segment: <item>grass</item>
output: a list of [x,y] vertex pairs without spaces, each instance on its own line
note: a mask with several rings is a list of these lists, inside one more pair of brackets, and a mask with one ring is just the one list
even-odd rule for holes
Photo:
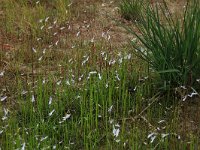
[[167,5],[165,1],[163,5],[156,5],[155,7],[150,5],[147,9],[145,14],[142,16],[143,20],[136,26],[140,33],[136,33],[130,30],[129,31],[136,35],[138,39],[143,46],[143,48],[137,46],[133,46],[137,49],[139,55],[146,61],[147,61],[154,70],[159,73],[162,80],[168,84],[175,87],[182,85],[188,86],[190,87],[194,85],[199,77],[200,72],[198,70],[200,62],[200,48],[199,46],[200,36],[199,32],[200,28],[199,24],[200,19],[199,17],[200,11],[199,2],[193,1],[188,3],[184,11],[183,19],[174,18]]
[[[110,41],[101,40],[99,41],[88,41],[81,38],[77,37],[78,41],[72,38],[69,28],[69,21],[75,18],[66,18],[66,10],[70,14],[70,8],[66,2],[63,6],[64,1],[40,1],[40,3],[25,1],[15,1],[14,6],[23,6],[25,11],[11,8],[11,0],[4,2],[3,16],[1,16],[4,21],[9,20],[6,16],[11,16],[6,28],[1,28],[5,38],[2,44],[0,72],[0,87],[1,91],[0,96],[0,139],[0,149],[108,149],[188,149],[188,147],[194,149],[199,146],[198,132],[180,131],[187,129],[187,124],[183,127],[185,123],[189,123],[191,120],[182,121],[184,114],[187,119],[187,113],[182,112],[181,104],[183,104],[177,96],[169,90],[165,93],[161,93],[156,83],[159,78],[149,67],[149,62],[143,61],[127,44],[123,47],[114,47]],[[18,37],[14,23],[19,22],[26,22],[28,16],[30,18],[31,30],[29,30],[30,26],[25,24],[19,24],[20,32],[20,37]],[[48,10],[39,15],[38,18],[31,18],[32,11],[39,11],[38,7]],[[15,11],[18,10],[20,12],[15,18],[7,9]],[[14,45],[12,49],[6,49],[4,44]],[[96,13],[99,6],[90,6],[95,8]],[[10,39],[10,37],[16,38],[17,40]]]
[[143,8],[144,2],[143,0],[136,1],[138,0],[122,0],[122,1],[119,6],[121,15],[124,19],[131,21],[140,21],[140,20],[142,16],[142,12],[143,12],[142,10],[144,7]]

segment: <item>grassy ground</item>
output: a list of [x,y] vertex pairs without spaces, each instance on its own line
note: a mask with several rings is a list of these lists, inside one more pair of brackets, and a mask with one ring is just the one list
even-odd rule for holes
[[[120,1],[106,1],[98,0],[72,1],[60,0],[56,1],[0,0],[0,40],[1,44],[0,59],[0,107],[0,149],[90,149],[195,149],[199,149],[200,123],[200,110],[199,95],[193,98],[182,101],[184,93],[184,87],[179,87],[175,89],[161,90],[160,80],[159,75],[151,71],[147,63],[137,57],[128,41],[136,38],[123,28],[113,19],[121,20],[123,24],[134,28],[134,24],[121,18],[118,7]],[[175,5],[182,9],[184,2],[169,2],[170,8],[176,13]]]

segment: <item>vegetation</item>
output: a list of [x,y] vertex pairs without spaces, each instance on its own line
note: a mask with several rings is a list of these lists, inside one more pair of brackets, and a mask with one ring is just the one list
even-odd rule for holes
[[134,21],[139,21],[141,19],[142,15],[143,5],[145,4],[143,0],[138,0],[140,1],[134,0],[122,0],[122,2],[120,4],[120,12],[123,18],[127,20]]
[[199,77],[200,73],[198,68],[200,67],[200,48],[199,44],[200,40],[200,7],[199,2],[194,1],[190,3],[186,6],[183,18],[183,20],[181,19],[174,18],[166,4],[158,6],[155,7],[150,5],[147,9],[145,14],[142,16],[143,20],[137,25],[137,29],[141,32],[138,34],[130,30],[130,32],[137,36],[138,40],[143,44],[143,48],[136,46],[135,47],[140,56],[141,57],[150,64],[150,67],[158,72],[165,83],[176,87],[181,85],[190,86],[190,87],[194,85]]
[[[0,57],[0,108],[0,149],[6,150],[15,149],[134,149],[196,149],[200,146],[199,139],[199,111],[199,69],[199,3],[197,2],[193,5],[188,4],[185,10],[184,19],[176,22],[166,3],[148,8],[135,1],[128,3],[129,1],[101,3],[95,0],[90,2],[58,0],[49,1],[3,0],[0,12],[0,33],[1,46]],[[102,10],[111,12],[110,6],[120,6],[122,17],[128,15],[130,20],[135,21],[130,25],[122,24],[134,36],[132,42],[134,48],[128,44],[118,46],[110,32],[119,30],[123,32],[123,28],[114,29],[115,24],[110,25],[111,21],[101,16]],[[99,28],[94,28],[96,24],[102,27],[102,32],[97,38]],[[130,27],[130,26],[138,27],[136,31]],[[84,16],[89,16],[89,20],[85,20]],[[163,93],[163,81],[166,89]],[[93,36],[88,38],[91,31]],[[137,18],[139,12],[141,17]],[[129,8],[129,4],[134,5]]]

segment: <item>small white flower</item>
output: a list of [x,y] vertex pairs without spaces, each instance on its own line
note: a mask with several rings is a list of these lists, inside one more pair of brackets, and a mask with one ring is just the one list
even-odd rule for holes
[[49,18],[48,16],[45,20],[46,23],[49,19]]
[[94,43],[94,36],[91,40],[91,43]]
[[56,41],[55,45],[57,46],[59,41],[60,40]]
[[55,109],[53,110],[49,113],[49,116],[53,116],[52,115],[55,111]]
[[63,117],[63,121],[64,121],[70,118],[71,114],[67,114]]
[[166,134],[161,134],[161,137],[164,138],[170,134],[168,133]]
[[116,137],[118,137],[120,132],[120,129],[116,129],[113,125],[113,135]]
[[153,143],[157,136],[157,133],[153,132],[151,133],[146,137],[151,139],[150,143]]
[[120,139],[115,139],[115,140],[118,144],[120,141]]
[[89,74],[96,74],[98,72],[94,71],[90,71],[92,72],[89,72]]
[[51,105],[52,103],[52,97],[50,95],[49,102],[48,104]]
[[44,25],[40,27],[41,31],[44,27]]
[[58,80],[57,85],[60,85],[61,83],[61,81],[59,81]]
[[190,94],[187,95],[192,98],[194,96],[198,95],[198,93],[196,92],[194,92]]
[[5,101],[7,98],[7,96],[3,96],[5,97],[1,97],[1,101]]
[[43,57],[42,55],[38,60],[41,61]]
[[55,146],[54,144],[53,149],[56,149],[56,145]]
[[165,120],[160,120],[158,123],[160,124],[161,123],[165,122]]
[[3,132],[3,130],[0,130],[0,136]]
[[43,19],[41,19],[40,18],[39,23],[42,23],[43,21]]
[[65,28],[65,27],[61,27],[60,30],[66,29]]
[[112,104],[108,110],[108,111],[110,114],[113,108],[113,105]]
[[80,35],[80,31],[78,31],[76,35],[78,37]]
[[47,135],[46,137],[42,137],[40,141],[43,141],[47,139],[48,137]]
[[69,7],[73,4],[71,3],[67,5],[69,6],[67,7]]
[[34,95],[32,95],[31,102],[35,102],[35,98]]
[[37,52],[35,48],[32,48],[33,52],[36,53],[37,53]]
[[54,27],[50,26],[48,28],[49,30],[53,28]]
[[100,73],[98,73],[99,80],[103,79],[102,78]]
[[109,122],[111,124],[113,124],[114,120],[115,119],[110,119]]
[[25,141],[22,146],[21,150],[25,150]]
[[44,49],[43,50],[43,54],[47,53],[46,52],[46,48]]
[[3,77],[5,72],[6,71],[2,71],[1,73],[0,71],[0,77]]
[[56,20],[53,22],[54,26],[57,22],[57,20]]

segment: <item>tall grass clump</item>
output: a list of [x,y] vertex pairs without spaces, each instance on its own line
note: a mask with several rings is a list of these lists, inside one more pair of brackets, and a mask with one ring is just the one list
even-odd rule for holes
[[142,7],[144,3],[143,2],[142,0],[139,1],[135,0],[124,0],[120,3],[119,8],[120,6],[120,11],[121,15],[124,19],[132,21],[139,20],[140,20],[141,16],[141,12],[143,11],[141,11],[143,7]]
[[136,54],[149,63],[150,67],[159,74],[162,80],[165,83],[173,87],[181,85],[193,86],[196,82],[199,77],[200,73],[200,45],[200,2],[196,0],[192,0],[194,1],[188,2],[184,10],[183,18],[175,17],[169,9],[165,1],[161,4],[153,5],[147,7],[145,12],[142,16],[142,21],[137,24],[137,28],[140,32],[135,32],[131,29],[127,29],[138,38],[139,44],[133,42],[134,47],[136,50]]

